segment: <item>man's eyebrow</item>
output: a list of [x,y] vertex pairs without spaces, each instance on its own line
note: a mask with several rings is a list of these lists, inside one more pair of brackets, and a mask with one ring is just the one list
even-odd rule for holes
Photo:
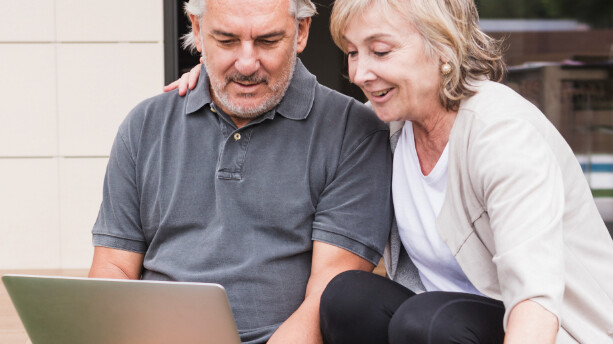
[[272,38],[285,35],[285,31],[284,30],[280,30],[280,31],[273,32],[262,35],[256,37],[256,39],[265,39]]
[[234,37],[237,36],[231,33],[226,32],[219,30],[213,30],[212,33],[214,35],[228,37]]
[[[285,35],[286,31],[282,30],[278,31],[277,31],[261,35],[256,37],[256,39],[267,39]],[[212,34],[218,36],[222,36],[230,38],[238,37],[236,35],[231,33],[219,30],[214,30],[213,29]]]

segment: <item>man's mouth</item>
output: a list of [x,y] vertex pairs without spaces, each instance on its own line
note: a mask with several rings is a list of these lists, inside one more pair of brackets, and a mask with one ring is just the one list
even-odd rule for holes
[[232,82],[237,84],[243,87],[247,87],[247,88],[259,85],[259,84],[264,84],[268,82],[267,77],[255,74],[247,76],[241,74],[235,73],[237,74],[229,75],[226,79],[228,83]]
[[247,87],[258,85],[261,83],[259,82],[249,82],[233,81],[236,83],[242,86]]

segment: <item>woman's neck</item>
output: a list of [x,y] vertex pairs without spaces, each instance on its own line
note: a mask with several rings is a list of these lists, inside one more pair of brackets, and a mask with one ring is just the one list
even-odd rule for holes
[[436,165],[446,146],[449,140],[450,133],[457,115],[457,111],[447,111],[443,108],[437,109],[437,111],[425,116],[421,119],[412,121],[416,150],[422,172],[424,175],[428,175]]

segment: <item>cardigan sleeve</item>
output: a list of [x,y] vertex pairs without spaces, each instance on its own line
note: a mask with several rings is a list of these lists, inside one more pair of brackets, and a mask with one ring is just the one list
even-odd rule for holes
[[525,300],[533,300],[558,317],[559,323],[564,289],[564,268],[562,218],[564,210],[564,189],[561,170],[545,136],[556,134],[552,125],[537,129],[534,123],[521,118],[506,117],[477,123],[478,129],[469,145],[470,160],[476,163],[471,165],[471,181],[489,216],[495,247],[493,262],[496,268],[505,309],[504,326],[506,331],[509,314],[515,305]]

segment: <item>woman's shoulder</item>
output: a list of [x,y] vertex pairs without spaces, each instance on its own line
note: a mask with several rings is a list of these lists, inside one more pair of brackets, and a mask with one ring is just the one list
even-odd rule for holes
[[509,87],[501,83],[488,80],[478,80],[471,83],[476,93],[472,96],[463,100],[460,106],[458,116],[465,124],[484,126],[496,125],[502,121],[520,122],[534,126],[540,131],[552,125],[544,114],[533,104]]
[[501,83],[488,80],[476,80],[471,83],[472,89],[476,91],[474,95],[463,100],[460,107],[460,111],[469,111],[480,117],[496,117],[507,116],[519,113],[532,112],[540,113],[540,111],[536,106],[509,87]]

